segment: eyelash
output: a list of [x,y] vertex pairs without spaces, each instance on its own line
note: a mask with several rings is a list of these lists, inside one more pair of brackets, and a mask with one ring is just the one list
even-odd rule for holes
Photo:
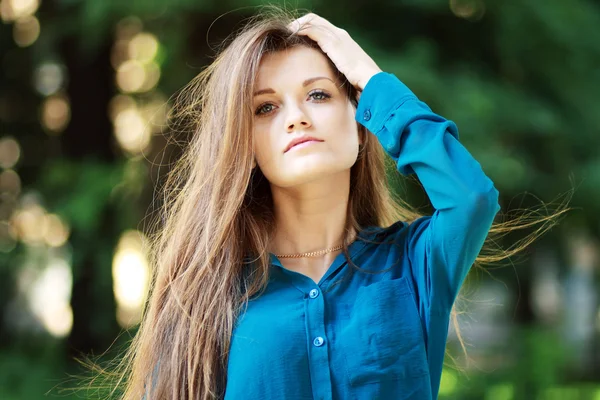
[[[331,95],[323,91],[319,90],[316,90],[310,93],[309,92],[309,96],[318,95],[323,95],[324,99],[316,100],[318,102],[322,102],[326,101],[331,98]],[[260,111],[264,106],[269,105],[273,105],[270,103],[263,103],[256,109],[254,114],[259,117],[261,117],[270,114],[270,112],[262,113]]]

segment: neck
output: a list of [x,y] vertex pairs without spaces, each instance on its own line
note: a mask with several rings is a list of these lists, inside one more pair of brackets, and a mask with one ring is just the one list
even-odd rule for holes
[[349,195],[349,170],[339,174],[333,175],[322,180],[312,182],[290,188],[280,188],[272,186],[276,226],[274,234],[269,247],[270,252],[276,254],[296,254],[317,251],[334,247],[343,243],[343,239],[346,235],[345,229],[346,217]]

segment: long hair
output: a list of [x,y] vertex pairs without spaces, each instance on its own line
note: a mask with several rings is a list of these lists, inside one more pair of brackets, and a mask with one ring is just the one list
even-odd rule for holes
[[[270,185],[258,167],[253,168],[252,93],[260,62],[264,55],[298,46],[307,46],[321,51],[318,45],[307,37],[295,34],[286,25],[298,16],[277,7],[268,7],[248,20],[244,27],[224,41],[215,59],[178,93],[171,116],[174,121],[183,121],[189,136],[182,156],[169,172],[161,193],[162,207],[156,218],[156,232],[152,234],[150,259],[152,268],[151,288],[138,331],[111,374],[114,393],[119,392],[122,399],[177,399],[218,399],[223,397],[227,378],[228,349],[235,322],[249,300],[266,288],[269,277],[269,254],[267,250],[275,225]],[[393,162],[378,142],[357,122],[363,144],[356,162],[352,167],[343,252],[349,264],[356,269],[348,254],[351,232],[370,226],[386,227],[399,220],[410,223],[423,215],[392,193],[386,172]],[[557,216],[568,210],[563,209],[553,215],[537,218],[525,216],[514,221],[493,224],[483,249],[474,264],[496,262],[517,253],[554,224]],[[534,232],[507,250],[498,249],[495,240],[513,230],[541,224]],[[348,99],[356,109],[357,91],[330,61],[330,65]],[[460,338],[455,308],[450,318]]]

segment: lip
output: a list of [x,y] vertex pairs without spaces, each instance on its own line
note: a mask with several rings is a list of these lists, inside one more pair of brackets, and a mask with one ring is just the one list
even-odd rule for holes
[[301,136],[290,141],[286,148],[285,147],[284,153],[288,151],[295,146],[302,143],[310,141],[319,142],[323,142],[323,140],[314,137],[308,136]]

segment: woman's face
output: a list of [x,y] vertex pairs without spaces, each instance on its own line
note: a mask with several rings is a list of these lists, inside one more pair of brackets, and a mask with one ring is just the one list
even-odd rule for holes
[[[284,51],[264,55],[260,65],[253,100],[253,122],[254,148],[256,161],[262,172],[272,185],[288,187],[313,181],[351,168],[357,159],[359,140],[357,123],[354,118],[356,110],[344,93],[339,89],[325,56],[315,49],[302,46]],[[302,136],[310,136],[320,140],[295,147],[286,152],[286,148],[291,141]]]

